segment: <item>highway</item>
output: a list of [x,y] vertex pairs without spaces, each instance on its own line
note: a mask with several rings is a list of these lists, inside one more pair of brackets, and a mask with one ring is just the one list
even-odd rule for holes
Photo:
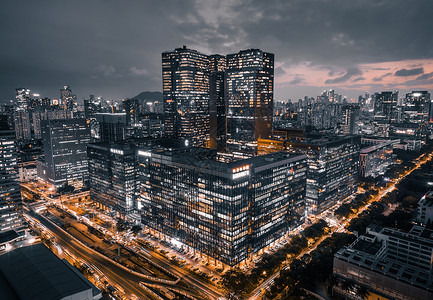
[[[127,294],[134,294],[140,297],[140,295],[146,295],[144,299],[148,299],[147,295],[139,285],[139,281],[147,281],[142,277],[131,273],[114,263],[109,259],[100,254],[96,254],[93,250],[81,244],[74,238],[72,238],[63,231],[40,215],[32,211],[25,213],[30,217],[37,220],[47,228],[56,239],[56,243],[77,257],[89,263],[93,264],[103,272],[110,282],[120,286],[124,289]],[[162,258],[152,255],[152,260],[163,268],[169,270],[190,286],[195,290],[201,292],[208,299],[217,299],[223,295],[212,288],[207,286],[197,279],[194,278],[183,270],[164,261]],[[196,292],[192,296],[197,297]],[[182,288],[178,286],[176,288]]]
[[25,213],[30,217],[37,220],[49,230],[52,235],[56,238],[56,243],[74,255],[78,258],[94,265],[101,270],[108,279],[110,283],[114,283],[117,284],[123,288],[127,294],[134,294],[145,299],[150,298],[139,286],[139,282],[143,280],[143,278],[130,273],[114,263],[109,259],[94,253],[94,252],[77,241],[52,224],[43,217],[31,211]]

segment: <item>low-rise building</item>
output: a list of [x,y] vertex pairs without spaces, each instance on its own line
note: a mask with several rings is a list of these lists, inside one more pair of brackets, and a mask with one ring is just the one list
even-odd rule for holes
[[[433,298],[433,277],[432,272],[433,240],[432,236],[433,231],[420,226],[414,226],[409,233],[387,228],[378,228],[374,227],[368,228],[366,234],[360,237],[348,247],[344,247],[337,252],[334,257],[333,274],[344,280],[350,280],[368,288],[371,292],[385,299],[425,300]],[[337,286],[334,291],[341,294],[350,299],[360,299],[355,295],[347,292]]]
[[383,143],[367,147],[360,150],[360,154],[359,175],[362,177],[376,177],[382,174],[384,174],[388,167],[395,162],[395,156],[393,153],[393,143],[390,141],[388,141]]

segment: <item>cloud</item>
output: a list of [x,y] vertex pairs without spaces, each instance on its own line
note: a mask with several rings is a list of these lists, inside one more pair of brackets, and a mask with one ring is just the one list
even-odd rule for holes
[[372,68],[370,69],[372,70],[390,70],[390,68],[376,67]]
[[301,83],[305,82],[305,79],[297,75],[296,75],[294,79],[288,82],[289,85],[297,85]]
[[352,82],[356,82],[365,80],[367,78],[361,77],[359,77],[354,79],[353,78]]
[[352,78],[353,77],[358,75],[362,75],[362,71],[359,68],[355,67],[351,67],[346,70],[345,74],[339,77],[331,79],[327,79],[325,82],[325,84],[334,84],[339,83],[346,82]]
[[96,67],[95,66],[94,71],[95,75],[93,75],[97,77],[101,76],[108,77],[114,74],[116,71],[115,67],[111,65],[100,65]]
[[424,73],[424,69],[422,68],[416,68],[414,69],[401,69],[395,72],[394,76],[412,76],[422,74]]
[[429,79],[433,77],[433,72],[429,73],[427,73],[420,76],[415,79],[417,80],[422,80]]
[[142,76],[147,76],[151,75],[151,72],[146,69],[142,68],[144,69],[138,69],[138,68],[134,66],[129,69],[129,70],[133,75]]
[[383,78],[387,77],[393,74],[391,73],[387,73],[378,77],[374,77],[372,80],[375,82],[378,82],[383,80]]

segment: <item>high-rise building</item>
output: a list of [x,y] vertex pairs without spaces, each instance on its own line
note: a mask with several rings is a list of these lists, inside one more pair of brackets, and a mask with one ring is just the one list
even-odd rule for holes
[[125,111],[126,115],[127,126],[129,127],[133,127],[139,124],[139,114],[140,108],[138,99],[126,99],[124,100],[123,101],[123,107]]
[[90,143],[90,132],[89,125],[86,119],[62,119],[60,120],[44,120],[42,123],[42,134],[44,149],[44,160],[38,161],[37,169],[38,177],[44,181],[56,187],[59,187],[67,183],[79,186],[87,181],[88,174],[88,170],[86,150],[87,144]]
[[320,212],[356,192],[358,185],[358,174],[359,162],[360,140],[360,136],[350,136],[336,135],[332,136],[320,135],[310,135],[304,136],[292,135],[290,131],[276,131],[272,139],[258,139],[258,154],[261,155],[278,151],[286,151],[290,153],[305,153],[308,157],[307,185],[306,190],[306,201],[309,212]]
[[209,85],[208,56],[195,50],[188,49],[184,46],[183,48],[178,48],[172,51],[162,53],[162,68],[163,90],[164,112],[164,132],[166,137],[181,139],[187,145],[205,146],[209,138]]
[[137,163],[139,180],[137,207],[141,208],[141,219],[144,225],[167,237],[228,265],[234,266],[283,236],[299,224],[304,214],[304,204],[306,173],[306,155],[291,155],[281,152],[246,159],[230,160],[219,156],[215,149],[193,148],[158,151],[154,148],[138,148],[137,153]]
[[360,106],[356,104],[344,104],[341,109],[342,111],[342,116],[341,129],[343,134],[357,134],[358,129],[358,125],[357,123],[359,116],[359,114]]
[[22,204],[19,179],[18,176],[17,148],[16,148],[14,131],[10,129],[6,116],[0,116],[0,196],[0,233],[12,230],[19,231],[23,228],[22,226],[23,221],[21,216],[22,212]]
[[221,55],[211,55],[209,58],[209,115],[210,139],[209,147],[220,150],[226,150],[226,133],[227,129],[226,116],[225,82],[226,57]]
[[132,212],[135,207],[134,206],[136,183],[135,154],[135,147],[127,143],[110,143],[98,143],[94,144],[88,144],[87,151],[89,174],[89,180],[90,196],[91,200],[100,204],[103,208],[112,210],[118,213],[123,217]]
[[227,127],[227,146],[229,151],[256,152],[257,138],[268,138],[272,129],[273,103],[274,75],[274,54],[268,53],[258,49],[242,50],[238,53],[227,55],[226,82]]
[[70,87],[65,85],[62,90],[61,88],[60,91],[60,103],[62,107],[66,110],[71,110],[76,111],[77,100],[77,96],[73,94],[72,95],[72,91]]
[[404,119],[406,122],[417,123],[431,122],[433,119],[431,119],[432,111],[431,105],[430,94],[426,91],[413,91],[407,94],[404,100],[403,110],[405,115]]
[[374,108],[375,120],[382,123],[395,123],[397,119],[397,112],[396,108],[398,103],[398,91],[390,92],[392,91],[387,91],[380,93],[375,93],[374,96],[375,100],[374,104]]
[[25,88],[17,88],[16,91],[16,100],[15,104],[14,115],[15,133],[17,141],[21,142],[22,141],[27,141],[32,139],[31,131],[31,117],[29,113],[28,108],[30,101],[31,97],[30,90]]
[[126,113],[96,113],[96,119],[99,124],[99,138],[101,142],[118,142],[126,140],[126,128],[127,126]]

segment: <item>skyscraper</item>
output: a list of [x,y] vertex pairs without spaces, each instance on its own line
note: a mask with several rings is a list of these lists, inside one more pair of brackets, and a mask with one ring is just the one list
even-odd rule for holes
[[74,110],[76,107],[77,96],[73,94],[72,93],[72,89],[68,86],[65,85],[62,90],[61,88],[60,91],[60,103],[62,107],[66,110]]
[[227,126],[227,144],[228,150],[235,150],[249,152],[256,152],[257,138],[266,138],[270,135],[272,128],[273,98],[274,78],[274,54],[264,52],[258,49],[242,50],[238,53],[227,55],[226,84]]
[[22,228],[22,220],[21,215],[22,207],[20,185],[18,175],[17,152],[15,141],[15,134],[9,127],[6,116],[0,116],[0,198],[0,233],[11,230],[18,230]]
[[210,55],[209,60],[209,116],[210,138],[209,147],[220,150],[226,150],[226,110],[225,87],[225,79],[226,57],[221,55]]
[[164,133],[166,137],[171,137],[183,140],[186,145],[194,145],[205,146],[206,142],[209,138],[209,85],[208,56],[195,50],[188,49],[184,46],[183,48],[178,48],[172,51],[162,53],[162,68],[163,90],[164,112]]
[[48,183],[53,185],[57,188],[66,183],[80,185],[87,180],[88,171],[86,149],[88,143],[90,143],[90,130],[86,119],[63,119],[59,120],[44,120],[42,123],[42,133],[44,148],[44,161],[38,161],[38,177]]
[[375,98],[374,109],[375,119],[383,123],[392,123],[396,122],[397,116],[397,110],[396,110],[398,99],[398,91],[390,92],[392,91],[386,91],[381,93],[375,93]]
[[96,119],[99,124],[99,132],[100,136],[99,137],[101,142],[117,142],[124,141],[126,137],[126,131],[127,122],[125,113],[96,113]]
[[31,124],[30,115],[28,110],[28,106],[30,101],[30,90],[25,88],[16,88],[16,100],[15,104],[14,115],[15,133],[17,141],[27,141],[31,139]]
[[433,121],[430,116],[432,116],[431,111],[431,107],[430,94],[426,91],[413,91],[407,94],[404,100],[404,109],[405,121],[413,123],[421,123]]

